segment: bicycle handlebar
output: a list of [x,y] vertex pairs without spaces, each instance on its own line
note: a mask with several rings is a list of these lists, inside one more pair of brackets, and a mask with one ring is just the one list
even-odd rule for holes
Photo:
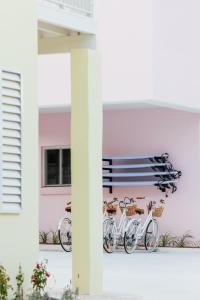
[[125,197],[123,201],[122,199],[119,203],[120,208],[125,208],[131,204],[132,203],[134,203],[134,199],[133,198]]
[[114,198],[111,202],[108,203],[111,204],[112,204],[119,201],[118,198]]

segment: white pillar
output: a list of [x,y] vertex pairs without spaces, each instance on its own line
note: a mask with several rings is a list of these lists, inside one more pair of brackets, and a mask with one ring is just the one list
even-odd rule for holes
[[73,288],[78,288],[81,294],[100,294],[102,291],[102,193],[102,110],[100,80],[100,62],[99,55],[96,50],[80,49],[78,50],[72,50],[71,55],[72,85],[72,103],[71,138],[72,160],[72,268]]
[[[15,205],[6,212],[2,208],[2,196],[0,200],[0,262],[7,270],[13,286],[16,285],[16,276],[20,262],[25,276],[25,290],[31,286],[30,279],[33,268],[38,258],[39,247],[38,238],[38,202],[39,190],[38,169],[39,165],[38,152],[38,118],[37,85],[37,6],[36,0],[21,0],[19,1],[0,1],[0,32],[1,42],[0,59],[0,68],[7,70],[12,73],[19,73],[21,81],[21,96],[19,100],[21,107],[21,132],[22,136],[21,145],[21,166],[17,163],[18,157],[15,164],[14,162],[11,169],[18,172],[21,167],[21,181],[16,177],[21,188],[21,195],[9,198],[14,189],[9,188],[9,192],[6,198],[7,203],[15,203],[15,198],[21,203],[21,209],[15,209]],[[2,175],[2,165],[0,165],[0,178]],[[0,137],[3,131],[0,128]],[[0,115],[2,108],[0,104]],[[0,94],[0,103],[2,99]],[[3,159],[1,155],[0,161]]]

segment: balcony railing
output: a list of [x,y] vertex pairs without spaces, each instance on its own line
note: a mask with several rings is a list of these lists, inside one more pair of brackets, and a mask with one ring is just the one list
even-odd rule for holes
[[49,7],[54,8],[58,10],[65,11],[80,15],[88,17],[93,17],[94,13],[94,0],[38,0],[39,4]]

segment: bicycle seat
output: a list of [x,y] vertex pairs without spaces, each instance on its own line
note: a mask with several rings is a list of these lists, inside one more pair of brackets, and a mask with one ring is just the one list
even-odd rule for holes
[[65,211],[70,212],[71,212],[71,206],[67,206],[65,209]]
[[142,215],[143,213],[144,215],[144,209],[138,208],[135,209],[136,214]]
[[116,209],[108,209],[106,210],[108,214],[116,214]]

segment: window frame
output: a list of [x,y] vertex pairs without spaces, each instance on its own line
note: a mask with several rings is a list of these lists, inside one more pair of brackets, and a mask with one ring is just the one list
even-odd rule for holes
[[[71,150],[70,146],[45,146],[43,147],[42,148],[42,183],[41,187],[44,188],[58,188],[67,187],[71,187],[71,184],[65,184],[61,183],[63,180],[62,160],[63,160],[62,150]],[[47,165],[46,164],[46,151],[48,151],[49,150],[59,150],[59,184],[50,185],[46,184]]]

